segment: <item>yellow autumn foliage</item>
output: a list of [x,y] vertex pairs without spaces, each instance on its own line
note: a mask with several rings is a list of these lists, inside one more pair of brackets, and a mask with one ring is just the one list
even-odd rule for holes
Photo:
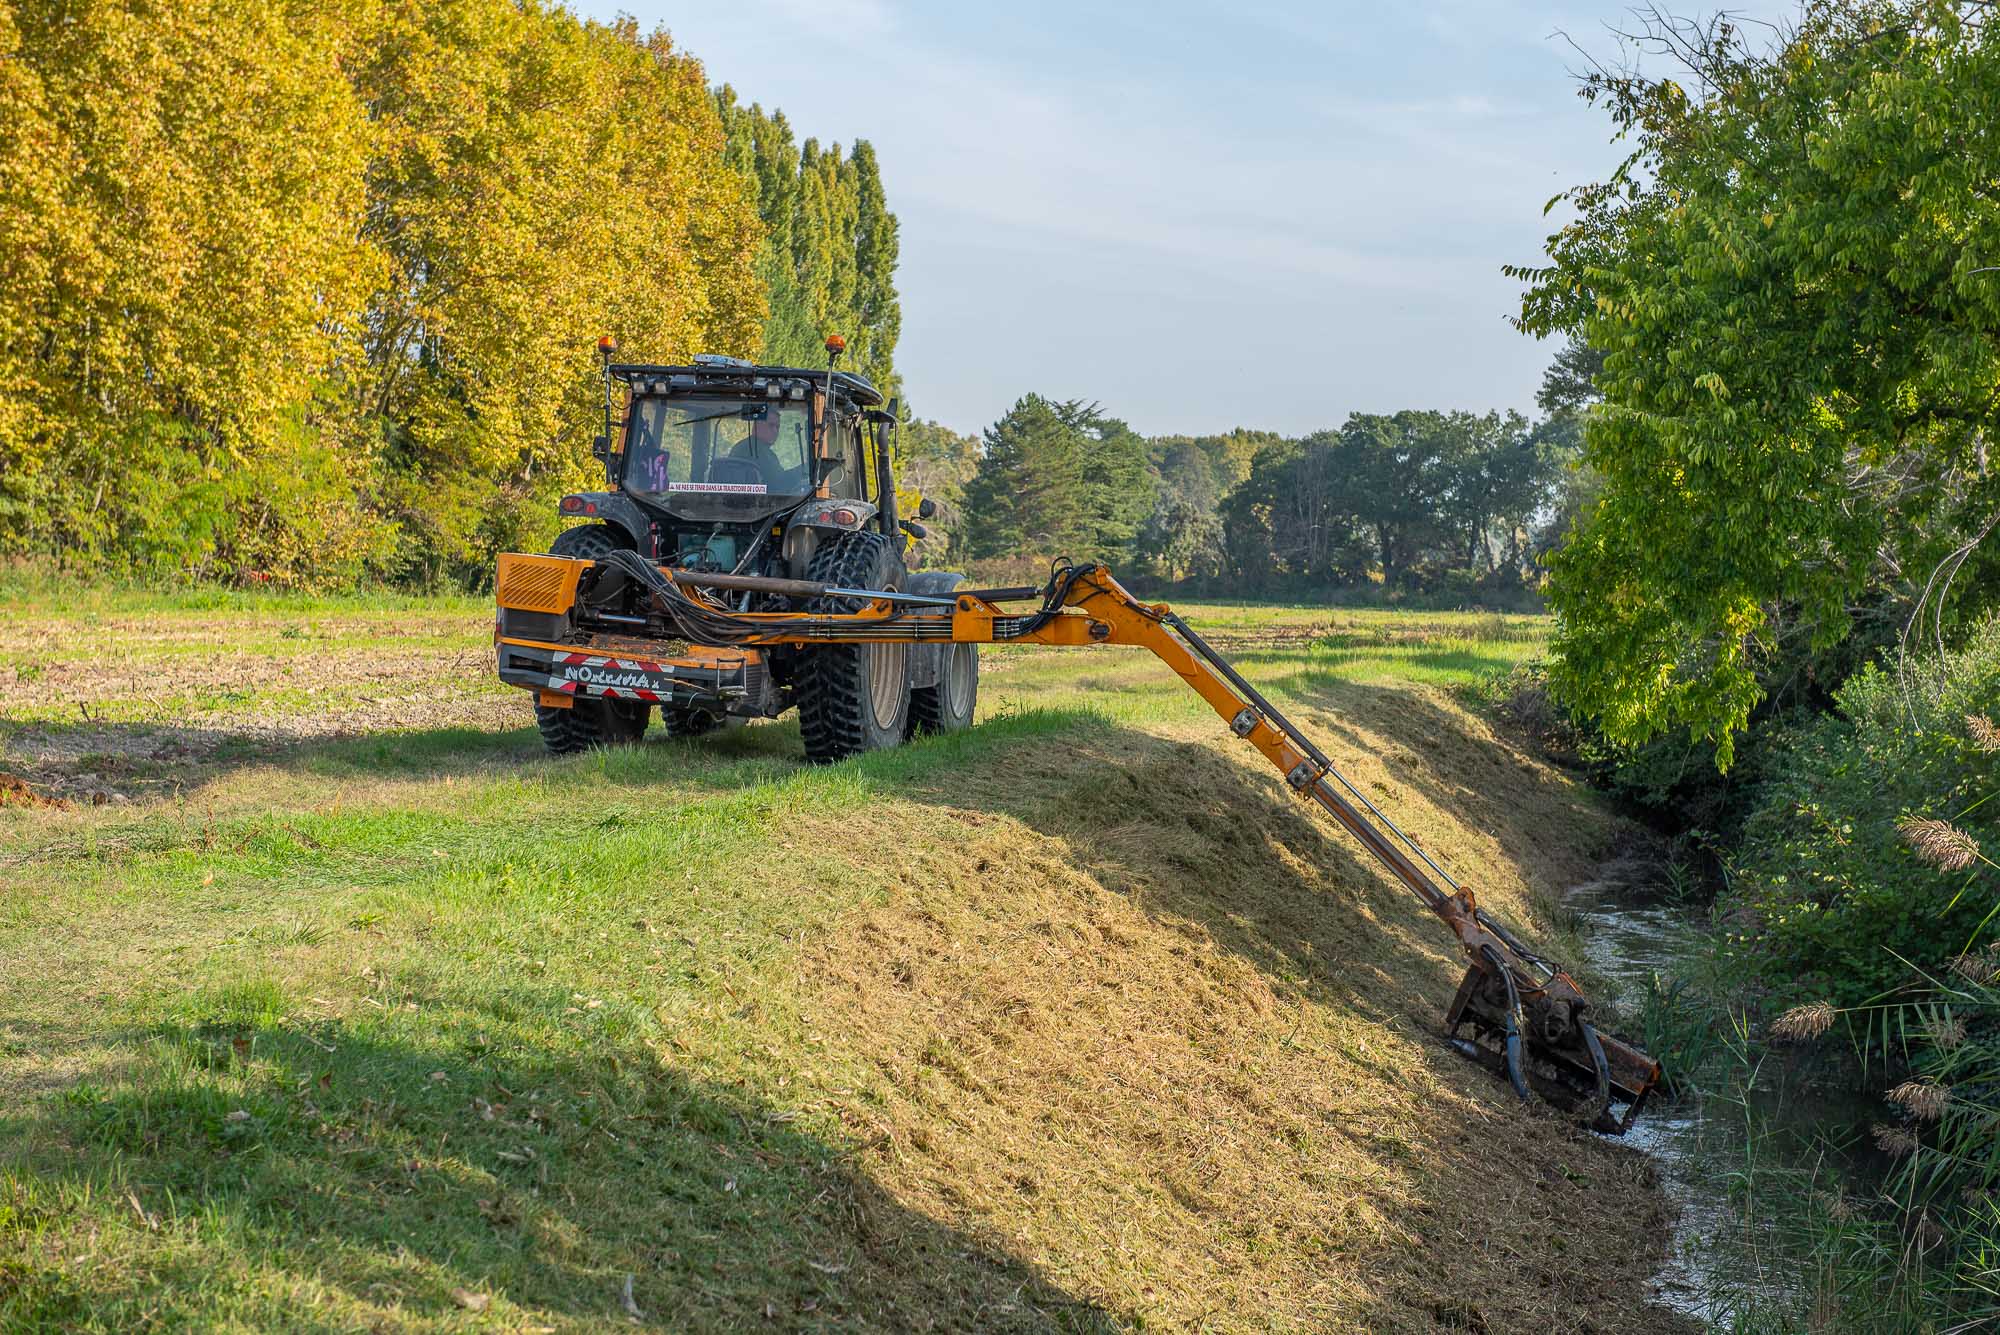
[[0,553],[60,554],[153,572],[327,585],[368,573],[427,582],[477,571],[494,545],[537,538],[553,518],[550,496],[586,477],[596,404],[591,373],[595,335],[614,330],[635,359],[756,351],[766,305],[753,265],[763,236],[746,178],[723,164],[723,133],[700,63],[632,23],[593,24],[532,0],[315,0],[0,0]]

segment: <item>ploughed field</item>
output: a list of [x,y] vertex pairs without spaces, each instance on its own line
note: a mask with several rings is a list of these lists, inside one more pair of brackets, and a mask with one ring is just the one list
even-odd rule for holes
[[[1644,1161],[1514,1100],[1434,1036],[1459,971],[1440,927],[1284,787],[1155,659],[1128,648],[983,650],[979,726],[824,770],[805,767],[792,721],[557,761],[544,758],[523,696],[492,681],[490,606],[477,599],[173,596],[0,585],[0,770],[23,780],[0,799],[0,1328],[482,1329],[703,1328],[1642,1330],[1674,1326],[1641,1305],[1665,1225]],[[1571,783],[1486,722],[1461,687],[1540,651],[1539,618],[1245,606],[1181,608],[1373,796],[1535,938],[1563,945],[1551,899],[1610,841],[1610,820]]]

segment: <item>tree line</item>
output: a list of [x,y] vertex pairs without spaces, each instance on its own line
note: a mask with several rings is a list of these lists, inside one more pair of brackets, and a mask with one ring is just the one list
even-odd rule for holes
[[[303,0],[281,7],[0,0],[0,555],[47,555],[110,572],[329,587],[369,579],[420,586],[481,581],[496,549],[540,547],[557,527],[554,498],[597,477],[589,446],[600,424],[594,341],[610,331],[629,361],[674,361],[702,350],[812,366],[830,329],[848,336],[848,364],[896,395],[898,229],[871,145],[800,140],[783,113],[708,84],[699,60],[630,20],[587,22],[544,0]],[[1288,441],[1266,431],[1145,439],[1096,405],[1028,396],[976,440],[921,421],[905,432],[903,483],[948,505],[927,559],[1093,553],[1173,579],[1226,579],[1272,591],[1374,583],[1409,589],[1526,578],[1562,453],[1518,418],[1403,412]]]
[[1225,582],[1239,591],[1305,595],[1366,588],[1403,592],[1518,590],[1538,580],[1536,560],[1556,542],[1576,488],[1577,406],[1558,389],[1546,397],[1551,415],[1535,424],[1518,413],[1416,411],[1351,415],[1342,426],[1294,438],[1244,428],[1221,435],[1143,437],[1095,404],[1027,395],[976,439],[925,422],[910,430],[904,447],[911,475],[948,508],[954,537],[947,559],[981,561],[1027,556],[1100,557],[1165,579]]
[[593,476],[595,338],[610,331],[629,360],[671,361],[704,351],[813,363],[825,329],[847,331],[858,369],[894,386],[896,228],[870,147],[796,143],[783,117],[709,87],[698,60],[630,20],[586,22],[543,0],[302,0],[283,6],[0,0],[0,554],[46,554],[117,571],[327,586],[368,577],[417,584],[479,579],[494,549],[543,543],[555,525],[553,498]]

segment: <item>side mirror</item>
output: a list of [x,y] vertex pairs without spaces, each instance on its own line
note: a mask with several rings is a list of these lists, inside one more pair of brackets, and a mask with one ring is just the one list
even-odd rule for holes
[[917,512],[920,519],[927,520],[935,516],[938,508],[935,502],[927,497],[920,499]]
[[608,434],[599,434],[593,439],[592,452],[594,456],[600,459],[609,459],[611,451]]

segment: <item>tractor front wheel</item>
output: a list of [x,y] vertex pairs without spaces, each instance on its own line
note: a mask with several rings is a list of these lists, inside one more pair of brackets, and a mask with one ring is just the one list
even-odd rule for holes
[[645,702],[581,698],[568,708],[535,704],[536,721],[546,748],[553,755],[576,754],[593,748],[635,744],[641,740],[650,723],[651,706]]
[[725,715],[697,707],[679,706],[663,706],[661,712],[662,724],[669,738],[691,738],[703,736],[723,729],[729,721]]
[[[896,746],[905,738],[911,694],[908,684],[908,646],[902,643],[813,646],[802,651],[794,681],[806,758],[813,763],[833,763],[859,753]],[[812,581],[851,588],[891,591],[899,590],[904,577],[903,563],[887,539],[878,533],[855,530],[822,543],[811,559],[806,577]],[[859,600],[824,596],[811,602],[809,610],[819,614],[855,612],[866,606]]]

